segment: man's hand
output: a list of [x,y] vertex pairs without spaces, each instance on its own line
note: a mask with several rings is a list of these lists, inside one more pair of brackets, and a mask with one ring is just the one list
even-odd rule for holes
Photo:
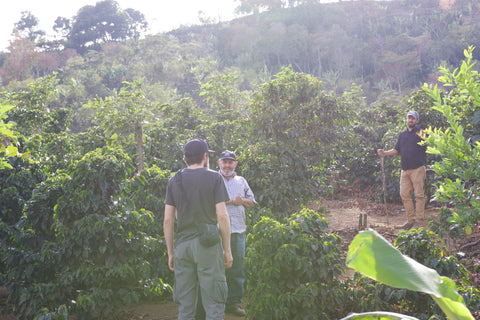
[[231,236],[230,221],[226,208],[225,202],[220,202],[216,204],[216,210],[218,225],[224,248],[224,264],[226,269],[230,268],[233,262],[233,258],[231,250],[230,241]]
[[168,266],[171,271],[174,271],[174,258],[173,256],[169,256],[168,259]]
[[224,252],[224,263],[225,269],[228,269],[232,267],[233,261],[233,257],[231,253]]
[[238,196],[236,196],[232,201],[233,204],[237,206],[243,205],[243,202],[242,197]]
[[398,150],[394,149],[391,149],[387,151],[385,151],[382,149],[377,149],[377,154],[381,157],[389,156],[393,156],[398,154]]

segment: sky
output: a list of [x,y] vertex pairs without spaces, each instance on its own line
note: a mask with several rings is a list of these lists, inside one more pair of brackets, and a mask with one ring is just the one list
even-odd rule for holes
[[[132,8],[144,14],[149,26],[148,34],[155,34],[161,32],[166,32],[184,25],[189,25],[200,24],[199,18],[199,11],[203,11],[203,16],[213,19],[215,22],[232,20],[235,16],[234,11],[235,7],[240,4],[234,0],[116,0],[122,10]],[[63,0],[14,0],[8,1],[8,5],[2,5],[0,12],[0,51],[4,51],[12,37],[12,31],[15,24],[20,20],[22,11],[30,11],[39,21],[39,29],[44,30],[48,36],[54,33],[52,28],[57,17],[60,16],[70,19],[77,14],[78,10],[84,6],[89,5],[93,5],[102,0],[75,0],[71,1]]]

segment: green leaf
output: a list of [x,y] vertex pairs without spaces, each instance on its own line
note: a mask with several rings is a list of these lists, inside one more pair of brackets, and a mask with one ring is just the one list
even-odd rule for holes
[[100,254],[104,254],[106,252],[107,246],[101,246],[97,249],[99,249]]
[[17,155],[18,154],[18,150],[16,146],[11,145],[6,148],[7,154],[7,156],[12,157]]
[[456,292],[454,282],[450,279],[446,277],[442,277],[434,270],[426,267],[405,255],[395,248],[379,234],[372,230],[359,233],[354,239],[350,245],[347,257],[347,266],[375,280],[396,288],[403,288],[414,291],[422,292],[430,294],[447,316],[450,319],[474,319],[470,312],[465,305],[462,297]]
[[472,233],[472,227],[470,226],[466,226],[465,228],[465,232],[467,235],[471,235]]
[[14,105],[0,104],[0,115],[6,113],[15,107]]
[[418,320],[417,318],[404,315],[396,313],[388,312],[366,312],[368,313],[363,313],[359,314],[353,313],[346,317],[341,319],[342,320],[355,320],[359,319],[368,320],[382,320],[386,319],[395,320]]

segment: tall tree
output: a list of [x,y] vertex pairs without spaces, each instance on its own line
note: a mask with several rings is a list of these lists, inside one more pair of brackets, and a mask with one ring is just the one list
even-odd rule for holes
[[146,97],[141,81],[136,81],[132,83],[125,82],[125,87],[122,88],[117,97],[109,97],[103,100],[98,99],[94,102],[89,102],[88,107],[96,110],[95,119],[103,129],[109,143],[113,141],[116,143],[123,143],[128,150],[132,142],[133,137],[137,155],[137,169],[139,173],[144,170],[144,146],[143,142],[144,138],[143,128],[150,122],[154,121],[156,117],[156,113],[154,112],[152,102]]
[[60,34],[61,37],[67,37],[69,34],[71,30],[71,23],[70,19],[63,17],[58,16],[54,23],[53,29],[56,33]]
[[236,0],[241,3],[236,9],[237,12],[244,13],[248,13],[246,14],[252,13],[257,14],[264,10],[270,10],[283,7],[285,6],[285,0]]
[[130,21],[128,32],[128,36],[136,40],[138,40],[142,34],[142,33],[146,31],[148,27],[148,24],[144,15],[144,14],[139,11],[135,10],[131,8],[127,8],[125,11],[129,16],[131,20]]
[[5,54],[5,60],[3,66],[7,73],[6,79],[4,79],[4,83],[14,79],[20,81],[26,80],[30,77],[32,68],[32,63],[34,59],[35,53],[35,47],[33,43],[26,38],[17,38],[11,42],[8,48],[9,52]]
[[15,29],[18,30],[21,36],[29,39],[30,41],[35,42],[41,37],[45,35],[45,31],[38,29],[39,20],[31,12],[27,11],[22,11],[21,15],[21,19],[15,24]]
[[[138,39],[141,32],[146,30],[147,24],[143,16],[140,12],[130,9],[124,11],[120,10],[118,3],[112,0],[104,0],[106,1],[97,2],[95,6],[88,5],[81,8],[73,20],[68,38],[67,46],[75,49],[80,53],[84,53],[90,49],[99,50],[100,44],[112,41],[123,41],[130,38]],[[58,27],[65,27],[64,21],[59,21]]]

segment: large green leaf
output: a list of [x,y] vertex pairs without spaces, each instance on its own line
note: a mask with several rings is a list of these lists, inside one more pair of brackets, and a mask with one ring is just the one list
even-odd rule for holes
[[426,267],[405,255],[395,248],[379,234],[372,230],[359,233],[354,239],[350,245],[347,257],[347,266],[375,280],[396,288],[404,288],[409,290],[427,293],[431,295],[447,316],[450,319],[474,319],[467,307],[465,305],[463,299],[456,291],[454,282],[450,279],[446,277],[442,277],[434,270]]
[[408,316],[396,313],[386,312],[369,312],[367,313],[362,313],[358,314],[354,313],[346,317],[341,319],[342,320],[360,320],[358,319],[367,320],[418,320],[418,318]]

